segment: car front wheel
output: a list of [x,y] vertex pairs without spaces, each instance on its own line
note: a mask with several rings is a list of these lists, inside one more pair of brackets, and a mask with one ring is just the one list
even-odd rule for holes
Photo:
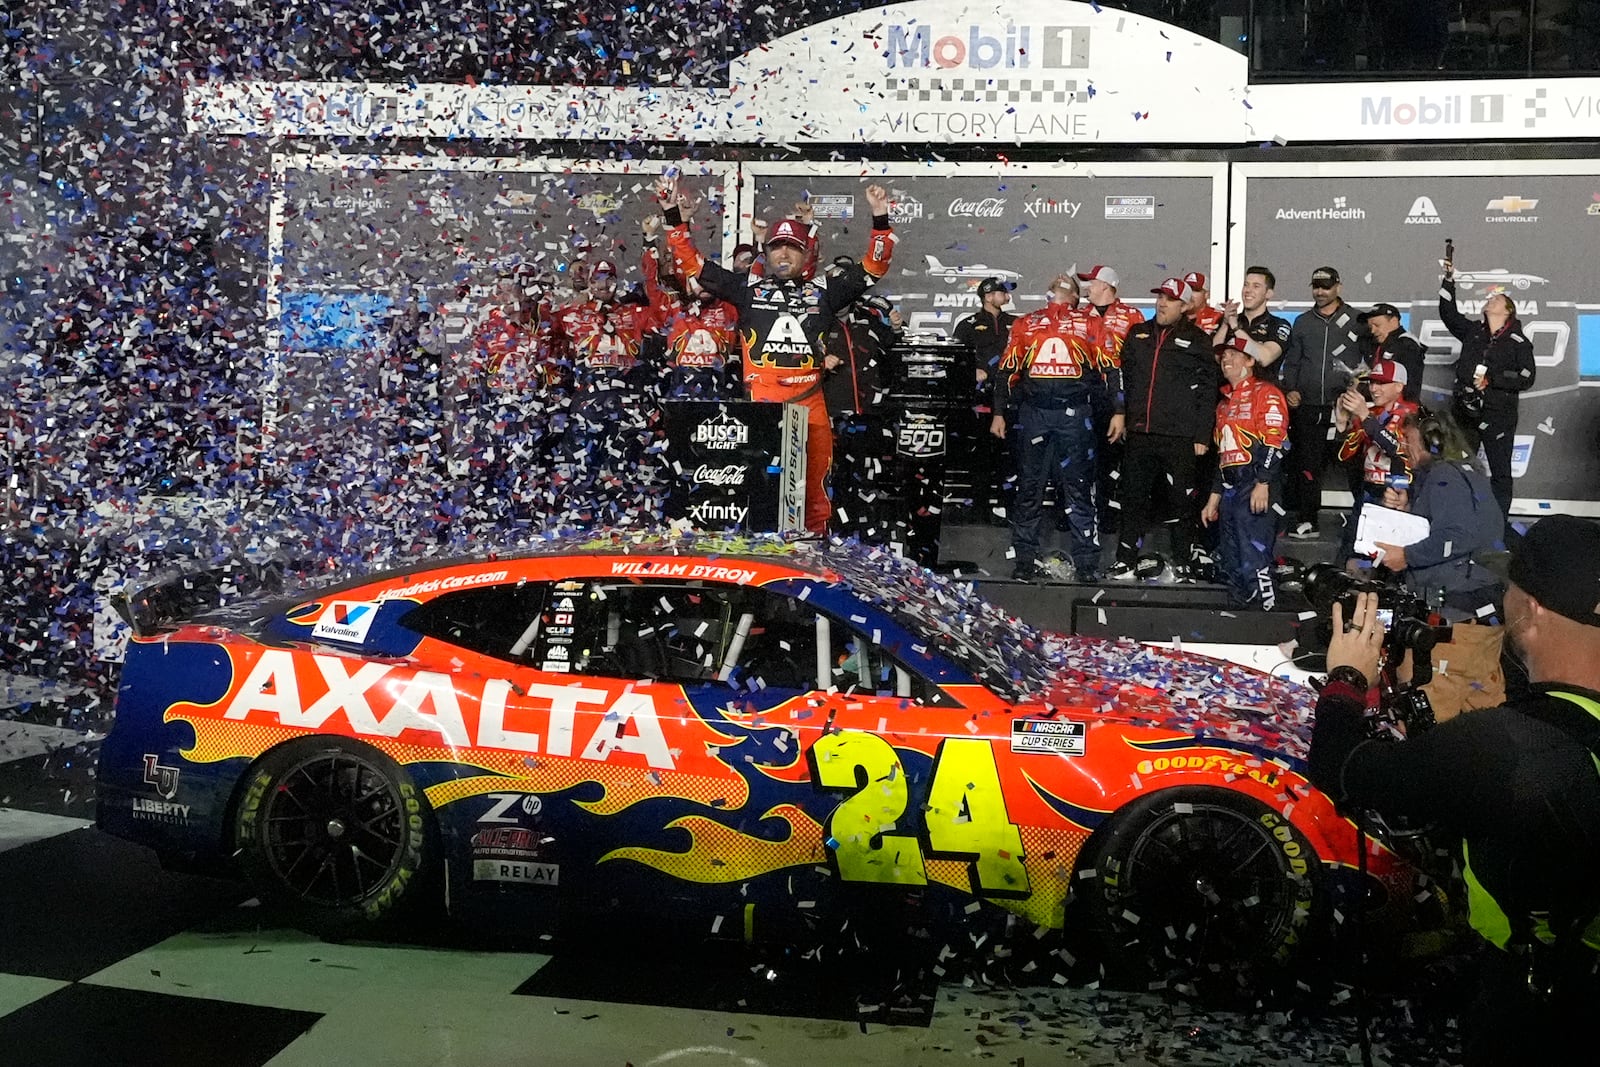
[[1203,995],[1229,996],[1269,987],[1299,955],[1317,892],[1318,860],[1308,841],[1285,817],[1252,798],[1224,789],[1196,787],[1168,790],[1140,798],[1120,812],[1096,853],[1094,876],[1084,878],[1088,908],[1106,950],[1108,969],[1129,984],[1146,987],[1159,981]]
[[350,936],[411,911],[429,895],[426,887],[436,863],[432,813],[422,793],[399,766],[375,749],[346,739],[329,737],[296,741],[269,752],[251,769],[235,820],[235,839],[243,871],[265,902],[284,908],[298,926],[323,936]]

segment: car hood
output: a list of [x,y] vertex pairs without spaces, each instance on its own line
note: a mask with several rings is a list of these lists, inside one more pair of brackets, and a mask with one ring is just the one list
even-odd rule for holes
[[1309,749],[1316,693],[1308,687],[1250,668],[1187,652],[1144,645],[1127,639],[1114,640],[1047,634],[1042,651],[1054,668],[1039,693],[1049,708],[1091,708],[1095,713],[1159,728],[1182,731],[1302,763]]

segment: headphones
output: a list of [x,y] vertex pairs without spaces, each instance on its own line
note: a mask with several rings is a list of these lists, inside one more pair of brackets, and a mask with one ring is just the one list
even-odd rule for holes
[[1424,407],[1419,409],[1416,418],[1416,424],[1424,444],[1430,454],[1436,457],[1441,456],[1445,450],[1446,429],[1439,416],[1428,408]]

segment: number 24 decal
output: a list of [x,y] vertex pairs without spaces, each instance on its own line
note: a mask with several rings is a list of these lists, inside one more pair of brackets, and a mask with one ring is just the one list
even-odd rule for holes
[[925,832],[921,841],[914,834],[894,833],[909,804],[909,783],[894,747],[879,736],[857,731],[841,731],[822,736],[810,751],[815,781],[822,789],[851,792],[829,817],[827,833],[841,879],[851,881],[919,885],[927,884],[923,844],[929,856],[969,859],[973,893],[991,897],[1026,897],[1031,893],[1019,828],[1008,819],[993,749],[988,741],[975,738],[944,739],[935,757],[924,821]]

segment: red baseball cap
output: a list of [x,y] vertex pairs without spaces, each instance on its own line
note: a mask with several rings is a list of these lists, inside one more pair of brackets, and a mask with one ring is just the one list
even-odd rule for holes
[[1108,266],[1100,265],[1095,265],[1087,272],[1081,272],[1076,276],[1082,281],[1089,281],[1100,280],[1114,288],[1120,287],[1120,279],[1116,270]]
[[1183,279],[1175,278],[1169,278],[1151,292],[1157,294],[1162,294],[1181,301],[1187,301],[1192,295],[1190,287]]
[[1192,289],[1197,290],[1203,290],[1207,288],[1207,276],[1203,273],[1197,271],[1193,271],[1185,275],[1183,281]]
[[809,248],[810,240],[808,228],[796,219],[786,218],[773,225],[766,238],[765,244],[768,248],[777,243],[788,243],[803,249]]
[[608,274],[614,278],[619,276],[617,264],[613,260],[606,258],[601,258],[594,261],[589,271],[589,276],[593,278],[602,274]]
[[1379,359],[1368,374],[1368,381],[1377,384],[1386,384],[1395,383],[1405,385],[1408,381],[1406,367],[1391,359]]

